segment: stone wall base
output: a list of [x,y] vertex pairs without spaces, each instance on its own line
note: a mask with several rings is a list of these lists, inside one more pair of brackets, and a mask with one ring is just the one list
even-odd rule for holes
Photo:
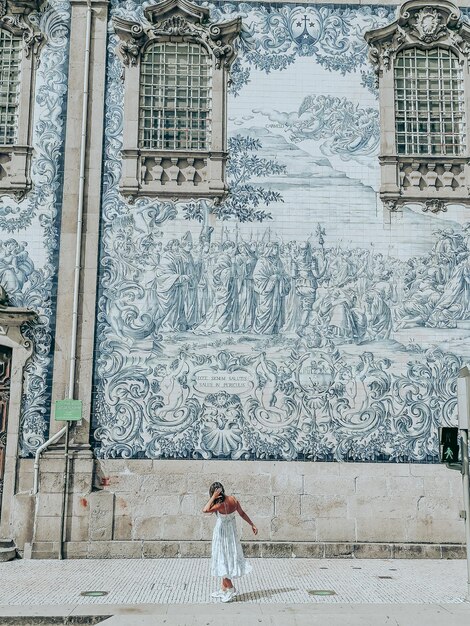
[[[358,558],[401,559],[427,558],[438,559],[466,559],[466,545],[458,544],[383,543],[303,542],[243,542],[244,554],[250,558]],[[64,557],[77,559],[94,558],[198,558],[210,556],[211,541],[138,541],[115,541],[67,542],[64,549]],[[35,542],[31,548],[30,554],[32,559],[48,559],[57,558],[59,545],[54,542]]]

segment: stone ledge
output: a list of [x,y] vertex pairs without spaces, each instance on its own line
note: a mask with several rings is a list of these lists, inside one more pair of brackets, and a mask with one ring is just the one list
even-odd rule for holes
[[[418,559],[428,558],[437,559],[465,559],[467,549],[461,544],[382,543],[336,542],[251,542],[242,542],[246,557],[251,558],[319,558]],[[211,541],[153,541],[137,540],[135,541],[112,541],[68,542],[65,546],[64,553],[67,558],[204,558],[210,557]],[[56,558],[58,545],[47,542],[37,542],[33,545],[32,558]]]

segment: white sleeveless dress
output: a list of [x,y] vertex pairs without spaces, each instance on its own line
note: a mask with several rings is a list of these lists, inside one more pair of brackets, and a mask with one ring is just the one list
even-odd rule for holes
[[211,572],[213,576],[229,578],[236,578],[250,573],[252,569],[248,562],[245,560],[241,544],[237,534],[236,519],[236,512],[228,514],[220,514],[216,512],[216,522],[213,533],[212,544]]

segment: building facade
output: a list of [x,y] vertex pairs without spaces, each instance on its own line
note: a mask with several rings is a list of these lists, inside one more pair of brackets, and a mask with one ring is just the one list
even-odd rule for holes
[[[250,556],[459,556],[464,551],[460,475],[439,465],[438,426],[456,425],[456,376],[467,360],[470,337],[469,236],[470,2],[410,0],[401,6],[391,2],[191,2],[187,0],[57,0],[0,3],[0,195],[0,284],[5,291],[0,308],[0,361],[2,365],[1,538],[14,540],[21,554],[36,557],[187,556],[208,554],[212,520],[200,514],[211,482],[220,480],[241,499],[261,531],[256,539],[243,534]],[[54,420],[55,400],[81,399],[82,420],[70,426],[67,463],[61,422]]]

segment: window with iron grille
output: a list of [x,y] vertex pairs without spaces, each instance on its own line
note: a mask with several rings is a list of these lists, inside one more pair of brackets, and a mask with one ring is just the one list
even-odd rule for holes
[[207,150],[210,145],[211,91],[211,61],[205,49],[200,45],[188,42],[160,42],[149,45],[142,57],[140,72],[140,106],[139,147],[145,149],[168,150]]
[[15,144],[17,137],[18,109],[20,77],[20,69],[22,50],[22,39],[13,35],[0,28],[0,145],[11,145]]
[[394,73],[395,89],[396,148],[399,155],[444,155],[461,156],[465,150],[465,113],[464,82],[461,64],[457,55],[451,50],[441,47],[423,50],[418,48],[405,49],[397,54]]

